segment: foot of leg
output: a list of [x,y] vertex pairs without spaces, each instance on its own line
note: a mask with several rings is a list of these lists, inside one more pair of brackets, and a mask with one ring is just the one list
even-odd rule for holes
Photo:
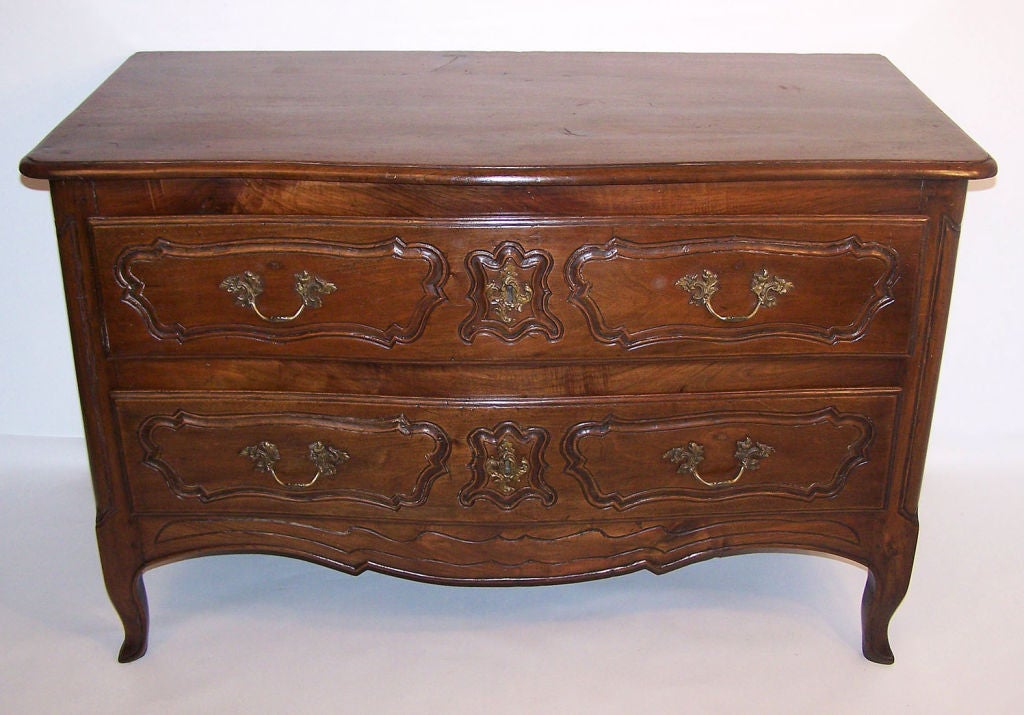
[[889,583],[890,578],[884,575],[880,580],[876,575],[875,569],[870,569],[868,575],[862,601],[862,649],[865,658],[876,663],[889,664],[894,663],[894,656],[889,643],[888,634],[889,622],[905,593],[909,580],[901,587],[897,584]]
[[134,661],[146,653],[148,638],[148,604],[141,571],[137,572],[116,583],[111,584],[111,579],[107,578],[107,589],[111,600],[122,622],[124,629],[124,640],[117,659],[123,663]]
[[124,626],[125,637],[118,656],[119,662],[125,663],[133,661],[143,656],[146,652],[148,641],[148,607],[146,594],[140,571],[126,586],[125,593],[121,594],[116,600],[111,592],[111,598]]

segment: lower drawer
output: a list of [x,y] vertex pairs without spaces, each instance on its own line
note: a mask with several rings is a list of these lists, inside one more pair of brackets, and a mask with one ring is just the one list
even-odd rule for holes
[[128,489],[136,512],[275,514],[449,523],[523,523],[614,520],[700,514],[882,508],[885,504],[893,446],[896,393],[873,392],[779,396],[703,395],[495,402],[256,394],[122,393],[115,396]]

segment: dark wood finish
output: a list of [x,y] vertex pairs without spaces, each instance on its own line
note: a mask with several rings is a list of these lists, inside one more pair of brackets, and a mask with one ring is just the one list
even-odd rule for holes
[[202,215],[369,217],[483,219],[502,220],[544,217],[601,217],[690,215],[703,216],[783,215],[874,215],[914,213],[921,202],[921,182],[912,178],[828,179],[812,182],[792,180],[787,171],[780,171],[778,179],[757,181],[591,185],[477,185],[461,186],[261,179],[257,181],[236,178],[135,180],[107,179],[93,184],[102,190],[94,196],[96,215],[107,217]]
[[[806,354],[902,354],[908,351],[920,258],[925,248],[927,223],[922,217],[764,219],[693,219],[650,217],[640,220],[539,219],[501,222],[494,220],[331,220],[291,217],[94,220],[91,233],[97,263],[111,267],[100,274],[106,336],[112,356],[342,356],[374,360],[507,360],[511,357],[552,360],[636,360],[636,356],[731,355],[764,351]],[[793,280],[793,290],[749,321],[726,324],[713,318],[674,283],[683,276],[709,267],[723,279],[715,302],[729,313],[750,310],[750,278],[763,267]],[[225,277],[252,270],[264,278],[265,290],[259,301],[268,313],[288,315],[300,304],[292,285],[294,273],[316,267],[315,272],[339,288],[293,322],[269,323],[242,307],[220,285]],[[510,259],[534,296],[507,326],[487,306],[485,289]]]
[[803,390],[832,388],[840,376],[845,387],[885,387],[901,383],[905,378],[905,359],[857,355],[842,357],[787,356],[785,369],[754,354],[711,359],[649,360],[638,357],[634,360],[502,363],[499,370],[492,362],[430,362],[402,363],[405,369],[396,369],[395,364],[325,357],[316,359],[206,358],[202,374],[182,373],[179,359],[122,359],[113,362],[116,383],[137,390],[191,390],[203,388],[246,391],[274,390],[284,383],[296,392],[384,395],[415,397],[447,397],[456,383],[464,395],[485,394],[493,398],[545,395],[553,397],[584,397],[590,395],[634,395],[639,391],[652,394],[728,392],[739,387],[750,390]]
[[[759,550],[800,549],[840,555],[869,569],[862,608],[864,655],[877,662],[892,662],[887,625],[908,587],[917,537],[917,508],[967,180],[993,175],[995,163],[880,57],[371,53],[158,53],[137,55],[22,162],[25,174],[50,179],[97,509],[97,534],[106,587],[126,630],[120,660],[142,656],[149,624],[142,571],[168,561],[215,553],[274,553],[306,559],[355,574],[368,569],[443,584],[540,584],[570,582],[646,569],[659,574],[705,558]],[[761,272],[789,284],[744,320],[720,320],[682,285],[707,270],[719,279],[713,307],[723,316],[743,317],[763,298],[755,278]],[[257,302],[238,301],[236,277],[249,271],[261,280]],[[304,273],[322,280],[312,300],[299,284]]]
[[[902,226],[848,226],[790,223],[777,219],[770,228],[731,222],[701,227],[679,226],[669,240],[653,241],[635,229],[615,230],[615,237],[602,245],[582,245],[566,263],[565,275],[570,291],[567,301],[582,310],[594,339],[601,343],[615,344],[630,350],[660,343],[741,343],[753,340],[772,342],[802,340],[832,345],[851,343],[859,350],[877,352],[904,351],[908,314],[897,308],[884,313],[897,327],[886,329],[874,321],[882,309],[897,302],[909,309],[910,301],[896,300],[896,283],[901,282],[900,292],[915,292],[916,253],[923,238],[923,224]],[[685,276],[698,276],[709,270],[720,282],[710,304],[727,317],[742,317],[757,309],[759,317],[726,322],[692,299],[691,294],[677,283]],[[789,279],[792,286],[763,312],[750,288],[751,278],[760,270]],[[897,254],[903,258],[897,268]]]
[[[269,500],[302,501],[330,499],[396,510],[424,505],[433,482],[448,472],[447,461],[451,450],[450,439],[441,427],[431,422],[410,422],[401,412],[390,417],[343,417],[305,412],[263,411],[256,414],[236,413],[195,414],[176,407],[174,414],[148,413],[140,422],[122,426],[125,433],[133,432],[137,442],[127,463],[140,464],[159,473],[165,484],[154,484],[149,473],[133,473],[133,500],[137,509],[145,512],[148,502],[165,503],[167,491],[184,502],[193,497],[204,504],[220,500],[238,502],[240,497],[251,497],[258,503]],[[316,466],[307,460],[307,446],[320,441],[343,451],[346,460],[336,472],[321,476]],[[274,444],[282,461],[273,475],[255,468],[244,449],[265,442]],[[136,446],[142,450],[141,460],[134,454]],[[295,486],[315,481],[309,488]]]
[[[104,299],[112,310],[128,304],[137,315],[121,311],[107,318],[106,327],[112,354],[144,354],[165,345],[206,339],[225,347],[266,343],[284,343],[315,338],[361,341],[385,348],[418,340],[433,309],[447,300],[443,287],[450,274],[445,257],[434,245],[404,242],[392,227],[378,229],[373,235],[305,224],[269,224],[261,220],[255,227],[244,224],[112,226],[104,222],[93,228],[98,261],[113,267],[113,284],[107,284]],[[248,272],[260,277],[264,289],[256,305],[272,319],[292,314],[304,304],[294,287],[294,275],[305,272],[330,280],[335,289],[318,299],[321,304],[291,322],[268,320],[249,306],[242,306],[222,285],[226,278]],[[250,352],[244,347],[235,347],[237,352]]]
[[[784,512],[879,508],[885,503],[885,475],[891,459],[897,392],[889,390],[833,390],[784,396],[777,392],[574,399],[516,398],[503,405],[474,398],[369,398],[231,393],[227,395],[116,393],[114,399],[132,504],[136,512],[185,512],[280,513],[443,523],[459,522],[478,491],[493,487],[482,475],[482,463],[507,436],[532,466],[522,485],[532,485],[542,505],[525,503],[503,513],[482,507],[470,510],[477,521],[592,523],[597,508],[605,519],[701,514],[714,501],[718,512],[741,511]],[[666,449],[680,442],[695,440],[706,444],[705,472],[735,472],[734,442],[747,434],[774,446],[775,453],[735,486],[707,489],[661,458]],[[281,487],[238,452],[264,439],[280,447],[282,476],[294,482],[315,473],[305,454],[308,443],[321,439],[347,451],[351,457],[336,475],[300,491]]]
[[905,175],[980,178],[995,171],[991,159],[881,56],[706,55],[561,53],[141,53],[132,58],[25,159],[23,172],[41,179],[62,176],[284,176],[450,183],[607,183],[776,177],[775,163],[786,163],[789,176],[825,178]]

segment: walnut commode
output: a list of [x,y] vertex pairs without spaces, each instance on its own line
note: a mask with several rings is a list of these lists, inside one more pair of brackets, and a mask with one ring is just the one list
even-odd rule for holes
[[97,531],[106,586],[127,631],[120,660],[142,656],[149,627],[142,572],[153,565],[204,554],[254,552],[303,558],[355,574],[367,569],[443,584],[548,584],[647,570],[660,573],[704,558],[759,550],[798,549],[836,554],[868,567],[862,614],[864,655],[891,663],[886,626],[908,587],[918,530],[917,507],[967,181],[994,175],[995,163],[880,56],[841,56],[504,53],[145,53],[134,56],[23,161],[23,174],[50,180],[98,514]]

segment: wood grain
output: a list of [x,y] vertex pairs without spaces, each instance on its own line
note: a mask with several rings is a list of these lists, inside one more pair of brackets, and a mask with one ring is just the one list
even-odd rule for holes
[[[172,219],[94,220],[91,236],[100,271],[104,324],[111,355],[123,358],[150,354],[168,357],[342,357],[381,361],[632,360],[636,358],[752,354],[903,354],[908,351],[927,224],[920,216],[848,217],[702,218],[537,219],[520,221],[378,220],[203,216]],[[735,311],[749,309],[751,273],[767,267],[795,282],[792,292],[747,322],[731,324],[714,320],[674,284],[682,275],[707,268],[720,272],[724,282],[716,301]],[[285,323],[268,323],[241,306],[219,286],[226,276],[252,271],[266,277],[266,294],[259,299],[273,313],[291,313],[298,303],[291,277],[304,269],[338,285],[338,292],[324,297],[323,306]],[[515,246],[522,255],[534,296],[528,309],[507,327],[487,308],[485,289]],[[489,255],[491,271],[477,264]]]
[[[120,660],[138,659],[146,650],[148,623],[143,570],[172,560],[216,553],[270,553],[302,558],[355,574],[370,570],[437,583],[479,585],[564,583],[646,569],[659,574],[705,558],[757,550],[806,550],[838,555],[868,568],[862,605],[863,653],[874,662],[892,663],[887,627],[909,584],[918,534],[918,505],[968,179],[994,175],[995,163],[882,58],[871,56],[356,53],[143,53],[132,58],[21,163],[26,175],[49,178],[97,509],[97,536],[106,588],[125,628]],[[749,313],[755,273],[764,269],[793,283],[776,303],[742,321],[717,319],[677,283],[706,269],[721,278],[715,304],[726,317]],[[264,278],[259,304],[272,319],[296,311],[295,275],[308,270],[336,288],[289,321],[260,318],[220,285],[248,269]],[[489,287],[509,265],[524,299],[511,324],[500,320]],[[705,485],[665,456],[692,442],[702,445]],[[264,440],[276,446],[284,481],[278,482],[243,450]],[[348,457],[334,473],[320,472],[311,445],[321,440]],[[773,448],[740,475],[741,442],[749,437]]]
[[870,55],[707,55],[603,53],[187,53],[137,53],[25,159],[21,171],[31,176],[311,176],[370,181],[453,183],[610,183],[792,176],[802,178],[896,176],[983,178],[994,173],[995,163],[884,58]]

